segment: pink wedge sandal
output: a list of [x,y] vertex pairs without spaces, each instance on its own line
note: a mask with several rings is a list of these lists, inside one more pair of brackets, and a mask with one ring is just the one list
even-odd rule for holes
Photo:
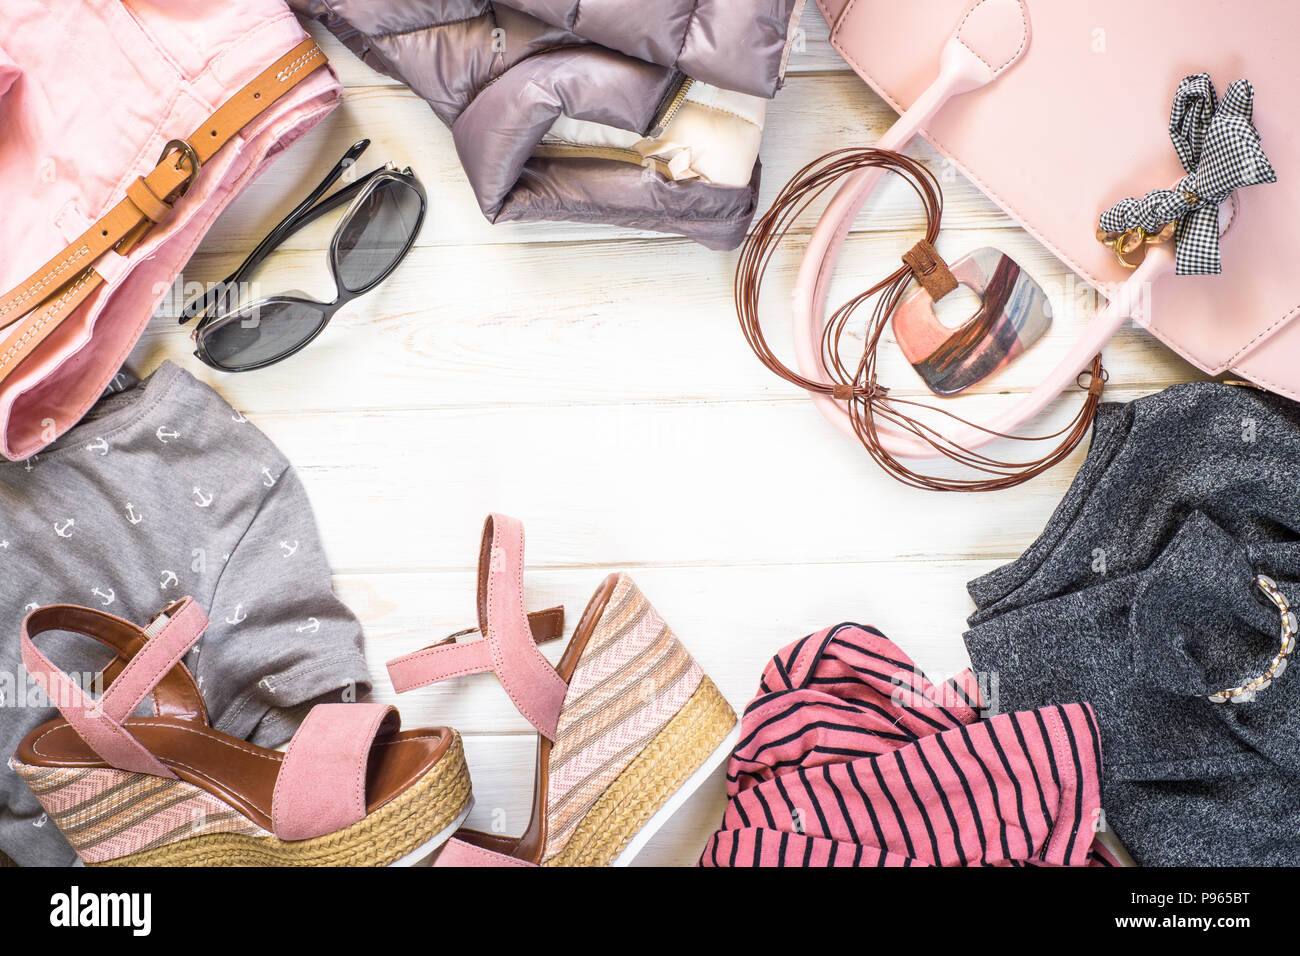
[[524,539],[522,525],[515,519],[492,514],[485,524],[479,563],[478,596],[479,640],[459,641],[464,632],[387,664],[394,686],[400,693],[447,679],[492,670],[514,704],[539,733],[532,816],[524,835],[511,837],[464,829],[436,857],[434,866],[625,865],[731,751],[740,727],[732,708],[626,574],[612,574],[595,593],[558,664],[553,667],[535,646],[562,630],[562,608],[526,615],[522,588]]
[[[63,715],[34,730],[19,744],[10,764],[36,795],[48,815],[87,865],[229,866],[234,865],[404,865],[424,859],[451,836],[469,813],[472,792],[458,733],[446,728],[400,732],[397,711],[377,704],[320,704],[310,711],[283,755],[211,729],[199,690],[182,659],[208,626],[206,614],[190,597],[167,607],[146,629],[98,610],[58,604],[32,611],[22,625],[22,655],[27,670]],[[90,636],[118,653],[100,677],[105,691],[95,700],[37,650],[31,638],[47,631],[66,631]],[[148,700],[149,716],[132,716]]]

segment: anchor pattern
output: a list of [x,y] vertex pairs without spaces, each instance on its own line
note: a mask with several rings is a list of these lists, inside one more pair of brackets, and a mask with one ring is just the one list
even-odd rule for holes
[[[98,422],[67,444],[67,453],[34,455],[21,462],[0,464],[0,627],[16,630],[22,617],[52,603],[67,602],[143,623],[180,596],[192,595],[212,618],[209,633],[185,659],[203,694],[220,682],[223,692],[208,704],[218,708],[229,680],[242,689],[280,681],[251,654],[244,674],[235,653],[210,657],[202,674],[199,659],[205,640],[226,648],[278,640],[303,661],[337,643],[354,650],[359,628],[346,626],[321,567],[311,525],[298,523],[306,497],[284,461],[243,414],[223,403],[197,418],[191,396],[212,404],[214,395],[195,381],[185,403],[167,410],[162,405],[125,429]],[[363,679],[363,671],[329,657],[340,688]],[[53,820],[29,818],[31,840],[46,840],[58,833]],[[11,688],[0,685],[0,714],[14,714]],[[291,585],[284,592],[260,590],[282,568],[278,582]],[[132,476],[148,460],[147,481]],[[122,390],[129,395],[133,386],[128,375]],[[59,557],[42,563],[41,554]]]

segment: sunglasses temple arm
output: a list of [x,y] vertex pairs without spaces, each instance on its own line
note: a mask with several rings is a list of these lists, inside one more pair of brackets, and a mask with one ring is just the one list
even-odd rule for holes
[[355,163],[370,144],[370,139],[362,139],[352,145],[312,192],[282,220],[272,232],[273,235],[281,228],[288,225],[308,211],[341,176]]
[[334,193],[304,213],[292,223],[284,222],[272,234],[278,234],[281,241],[325,214],[350,201],[376,176],[386,170],[380,167]]
[[351,197],[380,170],[375,170],[341,190],[317,206],[321,196],[354,164],[371,142],[363,138],[351,147],[311,193],[267,234],[235,271],[215,286],[186,304],[181,311],[178,324],[184,324],[196,317],[205,320],[211,316],[219,303],[245,275],[257,266],[275,247],[304,226]]

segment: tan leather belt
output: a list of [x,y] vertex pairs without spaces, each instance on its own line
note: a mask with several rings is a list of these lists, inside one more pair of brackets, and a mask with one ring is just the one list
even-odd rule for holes
[[13,326],[0,343],[0,385],[19,365],[103,280],[92,265],[109,250],[126,255],[157,224],[169,217],[174,203],[196,179],[202,165],[246,125],[313,72],[326,64],[326,57],[314,41],[308,37],[223,103],[189,139],[168,141],[155,168],[126,187],[126,196],[73,242],[17,286],[0,297],[0,329]]

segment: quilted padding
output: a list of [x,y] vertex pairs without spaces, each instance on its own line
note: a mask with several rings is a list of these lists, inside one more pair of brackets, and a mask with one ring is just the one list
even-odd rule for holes
[[557,119],[566,117],[646,136],[663,117],[686,78],[736,92],[769,97],[780,87],[789,40],[803,0],[512,0],[508,4],[470,0],[290,0],[297,13],[320,20],[370,66],[400,80],[421,96],[452,130],[458,154],[484,215],[491,221],[550,219],[609,223],[685,235],[712,248],[733,248],[741,242],[754,211],[758,178],[757,160],[749,184],[724,186],[701,181],[670,181],[632,162],[588,156],[540,158],[532,155]]

